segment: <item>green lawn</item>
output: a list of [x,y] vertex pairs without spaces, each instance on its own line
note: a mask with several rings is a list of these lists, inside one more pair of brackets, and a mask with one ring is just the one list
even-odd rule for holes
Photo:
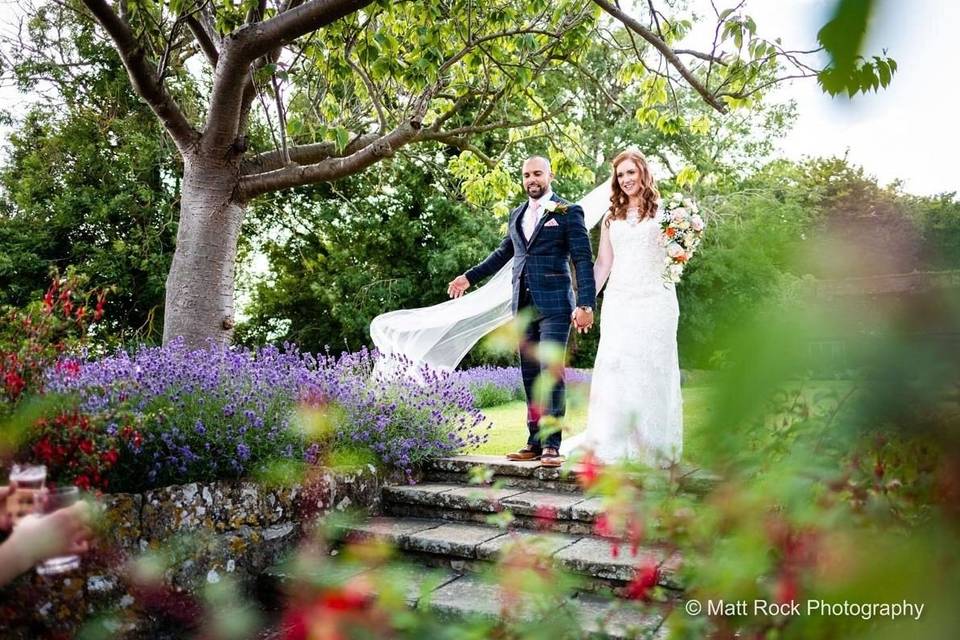
[[[525,403],[521,401],[481,409],[493,423],[488,442],[472,453],[498,455],[517,450],[526,442],[527,432],[525,421],[526,410]],[[706,422],[709,414],[708,397],[712,387],[702,386],[683,387],[684,427],[684,450],[683,457],[687,462],[696,463],[702,446],[698,434]],[[568,403],[565,423],[571,436],[578,433],[586,427],[588,386],[571,389],[568,394]]]

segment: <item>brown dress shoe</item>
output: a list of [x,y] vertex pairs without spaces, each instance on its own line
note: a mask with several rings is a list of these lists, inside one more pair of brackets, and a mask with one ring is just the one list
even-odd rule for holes
[[563,456],[560,456],[558,450],[551,447],[543,449],[541,456],[541,465],[544,467],[561,467],[565,459]]
[[516,452],[506,454],[506,459],[513,461],[528,461],[540,459],[541,453],[533,448],[528,444]]

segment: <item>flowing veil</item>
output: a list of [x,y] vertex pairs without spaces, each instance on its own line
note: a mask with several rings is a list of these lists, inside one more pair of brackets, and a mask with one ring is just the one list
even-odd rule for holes
[[[482,337],[510,320],[512,291],[511,277],[512,259],[484,285],[459,298],[428,307],[393,311],[377,316],[370,324],[371,339],[382,354],[404,357],[419,367],[424,366],[450,372]],[[609,208],[610,186],[606,180],[577,202],[584,210],[586,227],[588,231],[598,223]]]

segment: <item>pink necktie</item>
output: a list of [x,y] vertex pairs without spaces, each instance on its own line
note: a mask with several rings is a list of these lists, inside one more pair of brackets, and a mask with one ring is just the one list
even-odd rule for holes
[[524,217],[523,225],[523,229],[526,240],[529,242],[533,234],[539,217],[538,213],[540,206],[539,201],[534,200],[528,207]]

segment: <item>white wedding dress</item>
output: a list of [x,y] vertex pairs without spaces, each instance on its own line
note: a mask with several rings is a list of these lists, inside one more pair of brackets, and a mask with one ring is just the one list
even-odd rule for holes
[[662,276],[666,254],[658,242],[660,227],[655,219],[632,219],[611,221],[609,234],[614,256],[600,314],[600,339],[592,377],[586,431],[562,442],[561,454],[590,450],[603,462],[637,461],[654,467],[679,460],[682,450],[682,404],[677,346],[678,306],[674,285],[664,283]]

